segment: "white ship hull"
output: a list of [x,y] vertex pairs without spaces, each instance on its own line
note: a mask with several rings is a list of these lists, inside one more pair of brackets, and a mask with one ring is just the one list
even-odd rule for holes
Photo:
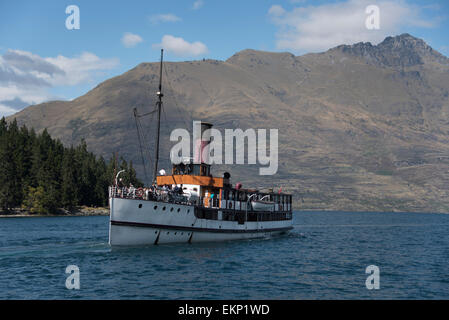
[[221,210],[218,214],[218,220],[200,219],[195,216],[194,206],[181,204],[120,198],[110,198],[110,218],[109,243],[113,246],[127,246],[178,243],[187,243],[221,241],[262,238],[285,233],[292,229],[292,220],[268,221],[246,221],[240,225],[238,221],[225,221],[220,219]]

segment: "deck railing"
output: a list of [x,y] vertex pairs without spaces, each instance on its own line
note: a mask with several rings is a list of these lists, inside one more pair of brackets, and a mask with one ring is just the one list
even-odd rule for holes
[[[220,208],[220,201],[217,197],[213,198],[199,197],[193,197],[189,194],[183,193],[183,194],[170,190],[159,188],[154,189],[146,188],[125,187],[109,186],[109,198],[120,198],[153,201],[165,202],[182,204],[193,205],[205,208],[213,208],[215,209]],[[291,212],[289,217],[291,220]],[[275,213],[278,211],[272,211]]]
[[126,187],[122,187],[111,186],[109,189],[109,198],[121,198],[141,200],[148,200],[155,201],[176,203],[185,204],[191,204],[189,205],[199,204],[199,201],[196,201],[187,195],[178,193],[171,190],[157,189],[144,188]]

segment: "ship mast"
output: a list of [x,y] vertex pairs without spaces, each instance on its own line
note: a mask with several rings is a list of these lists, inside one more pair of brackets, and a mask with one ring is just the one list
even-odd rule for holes
[[156,104],[157,104],[157,116],[158,120],[157,125],[156,142],[155,149],[155,159],[153,177],[153,183],[156,183],[159,155],[159,151],[160,129],[160,120],[162,104],[162,96],[163,98],[162,89],[162,77],[163,49],[161,49],[160,71],[159,88],[158,93],[157,91],[158,100]]

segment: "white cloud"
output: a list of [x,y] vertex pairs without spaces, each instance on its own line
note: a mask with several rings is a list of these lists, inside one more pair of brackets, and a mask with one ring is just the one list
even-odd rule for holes
[[155,24],[167,22],[177,22],[182,20],[182,19],[173,14],[169,13],[167,14],[159,14],[150,16],[149,19],[151,23]]
[[203,0],[198,0],[194,2],[193,5],[193,9],[196,10],[200,9],[204,4]]
[[121,40],[122,44],[126,47],[128,48],[133,47],[142,42],[143,40],[139,35],[128,32],[125,32]]
[[0,104],[0,118],[2,117],[6,117],[13,114],[17,112],[17,110],[4,105]]
[[175,37],[171,35],[164,35],[160,44],[153,45],[153,47],[158,48],[164,48],[167,52],[171,52],[178,56],[197,56],[208,52],[206,45],[200,42],[196,42],[190,43],[186,41],[180,37]]
[[44,102],[52,96],[43,88],[37,87],[28,87],[15,84],[8,84],[10,85],[0,86],[0,104],[7,106],[14,109],[20,109],[20,106],[12,106],[10,102],[17,100],[23,103],[28,104],[34,104]]
[[37,87],[33,86],[29,87],[16,84],[11,84],[5,85],[0,82],[0,118],[4,116],[8,116],[13,114],[19,111],[25,107],[29,105],[36,104],[51,100],[56,100],[57,97],[53,96],[48,92],[48,88],[44,87]]
[[9,115],[12,111],[17,112],[27,105],[40,103],[57,98],[48,91],[54,87],[69,86],[81,84],[93,81],[100,73],[118,66],[118,59],[103,59],[89,52],[85,52],[78,56],[71,58],[60,55],[56,57],[41,57],[30,52],[10,49],[0,57],[0,116],[5,115]]
[[[424,27],[429,28],[434,26],[437,20],[430,21],[422,18],[422,8],[408,3],[404,0],[400,1],[384,0],[379,1],[373,0],[348,0],[343,2],[320,5],[299,6],[287,12],[281,5],[274,5],[269,9],[268,14],[272,21],[278,28],[276,45],[278,49],[288,49],[299,53],[323,51],[341,44],[351,44],[359,42],[370,42],[377,44],[387,36],[399,33],[401,28],[405,26]],[[364,11],[368,5],[377,5],[380,10],[380,30],[368,30],[365,26],[365,22],[368,16]]]
[[64,76],[57,75],[51,79],[50,83],[54,86],[59,85],[75,85],[86,82],[92,81],[95,76],[102,73],[103,70],[110,70],[119,65],[119,60],[116,58],[110,58],[104,59],[99,57],[92,53],[84,52],[82,54],[73,58],[69,58],[60,55],[54,58],[45,58],[45,60],[57,66],[65,72]]
[[286,13],[285,9],[283,9],[283,7],[279,5],[274,5],[271,7],[270,8],[268,12],[269,14],[270,15],[274,17],[277,17],[282,15]]

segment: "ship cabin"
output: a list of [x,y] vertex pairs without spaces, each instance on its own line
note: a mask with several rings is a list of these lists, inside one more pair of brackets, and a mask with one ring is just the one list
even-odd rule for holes
[[[264,192],[254,189],[244,189],[239,182],[234,186],[231,185],[230,174],[225,172],[223,177],[213,177],[210,170],[211,166],[204,163],[196,164],[191,161],[184,161],[179,164],[174,164],[172,168],[172,175],[157,175],[157,185],[161,187],[165,186],[171,190],[178,189],[182,189],[183,195],[188,197],[190,202],[195,204],[197,208],[210,209],[214,210],[203,210],[217,213],[217,211],[228,212],[244,211],[245,213],[257,211],[261,213],[284,213],[282,216],[287,219],[291,218],[292,204],[292,198],[291,194],[276,193],[271,190]],[[271,214],[270,216],[275,217],[276,215]],[[280,216],[276,219],[283,219]]]

